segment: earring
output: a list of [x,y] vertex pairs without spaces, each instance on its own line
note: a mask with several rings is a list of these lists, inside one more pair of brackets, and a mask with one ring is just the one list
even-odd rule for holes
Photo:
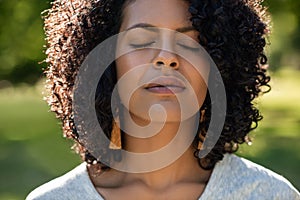
[[200,122],[203,122],[204,120],[205,113],[205,109],[204,109],[200,111],[201,115],[200,113]]
[[[199,132],[199,136],[198,136],[200,140],[198,143],[197,149],[200,150],[202,146],[202,144],[204,140],[205,137],[202,135],[203,129]],[[200,117],[200,121],[199,119],[200,123],[204,121],[205,109],[200,111],[201,112]]]
[[[123,148],[121,146],[121,132],[117,122],[114,120],[113,119],[113,124],[112,129],[110,142],[109,147],[110,149],[114,149],[115,150]],[[119,121],[118,119],[117,121]]]

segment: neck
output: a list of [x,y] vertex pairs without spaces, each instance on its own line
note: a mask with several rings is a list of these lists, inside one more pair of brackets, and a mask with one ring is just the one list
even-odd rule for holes
[[130,173],[127,177],[129,181],[136,180],[141,181],[145,185],[150,188],[159,190],[163,190],[180,183],[189,183],[206,184],[209,178],[211,171],[206,171],[199,167],[198,160],[193,155],[194,150],[190,147],[187,151],[174,162],[167,166],[161,169],[149,172],[143,173]]
[[[181,122],[167,122],[163,124],[159,122],[152,122],[148,124],[148,128],[144,129],[143,133],[139,133],[139,137],[135,137],[129,134],[124,134],[124,149],[129,152],[144,154],[144,160],[138,160],[133,157],[125,156],[122,160],[122,168],[127,168],[130,172],[127,176],[129,179],[141,181],[146,185],[152,188],[165,188],[180,182],[205,182],[209,179],[210,171],[203,170],[199,167],[198,160],[194,155],[195,150],[191,145],[196,133],[196,128],[195,124],[198,123],[198,116],[196,116]],[[138,130],[129,125],[128,121],[125,120],[124,126],[126,131],[136,133]],[[143,138],[143,134],[149,136],[147,130],[153,130],[159,130],[156,134]],[[137,169],[142,169],[142,171],[138,173],[132,172],[130,170],[130,166],[134,166]],[[133,120],[137,123],[141,124],[138,120],[133,117]],[[158,153],[154,155],[150,154],[153,152]],[[125,117],[126,120],[131,118]],[[167,144],[168,148],[165,148]],[[123,167],[129,164],[129,166]]]
[[121,124],[122,130],[126,133],[122,136],[124,141],[123,148],[127,151],[137,153],[147,153],[155,151],[158,151],[167,146],[176,146],[177,149],[179,145],[180,146],[185,146],[185,150],[181,151],[183,153],[192,142],[196,134],[199,116],[197,114],[185,120],[179,121],[181,120],[176,121],[166,120],[162,122],[160,121],[149,121],[136,116],[128,112],[123,112],[123,123]]

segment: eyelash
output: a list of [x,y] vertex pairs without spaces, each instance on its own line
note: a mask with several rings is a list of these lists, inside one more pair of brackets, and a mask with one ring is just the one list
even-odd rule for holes
[[155,41],[151,42],[150,42],[142,44],[130,44],[131,47],[139,49],[140,48],[144,48],[148,47],[156,42],[153,42]]
[[[150,42],[142,44],[130,44],[131,47],[136,49],[140,49],[148,47],[156,42],[153,42],[155,41],[151,42]],[[197,47],[192,47],[178,43],[176,44],[179,45],[179,46],[184,48],[188,50],[190,50],[194,52],[198,52],[200,49]]]
[[201,49],[197,47],[192,47],[188,46],[178,43],[176,44],[184,48],[192,51],[197,52]]

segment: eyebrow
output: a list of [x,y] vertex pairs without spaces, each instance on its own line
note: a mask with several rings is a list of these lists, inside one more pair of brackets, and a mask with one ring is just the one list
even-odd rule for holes
[[[152,29],[155,28],[159,28],[151,24],[145,23],[139,23],[137,24],[136,24],[132,26],[127,29],[126,30],[126,31],[137,28],[141,28],[154,32],[158,32],[158,29]],[[191,31],[196,31],[196,29],[192,26],[189,26],[185,27],[177,28],[175,31],[182,33],[188,32]]]

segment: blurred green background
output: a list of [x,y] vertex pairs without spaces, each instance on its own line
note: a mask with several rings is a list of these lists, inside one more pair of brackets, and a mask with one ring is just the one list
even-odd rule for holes
[[[27,193],[37,186],[71,169],[81,161],[70,148],[73,144],[62,137],[59,122],[55,119],[54,114],[49,112],[49,107],[42,99],[43,86],[44,82],[42,69],[46,67],[44,63],[40,63],[44,58],[44,38],[42,25],[41,12],[50,6],[49,1],[37,0],[0,0],[0,200],[24,199]],[[251,133],[255,140],[251,146],[244,145],[239,149],[239,154],[267,167],[289,179],[296,188],[300,189],[300,55],[300,0],[267,0],[264,4],[268,6],[272,16],[272,36],[268,39],[271,46],[266,50],[270,57],[270,73],[272,77],[272,91],[259,99],[258,104],[264,116],[263,120],[258,129]]]

